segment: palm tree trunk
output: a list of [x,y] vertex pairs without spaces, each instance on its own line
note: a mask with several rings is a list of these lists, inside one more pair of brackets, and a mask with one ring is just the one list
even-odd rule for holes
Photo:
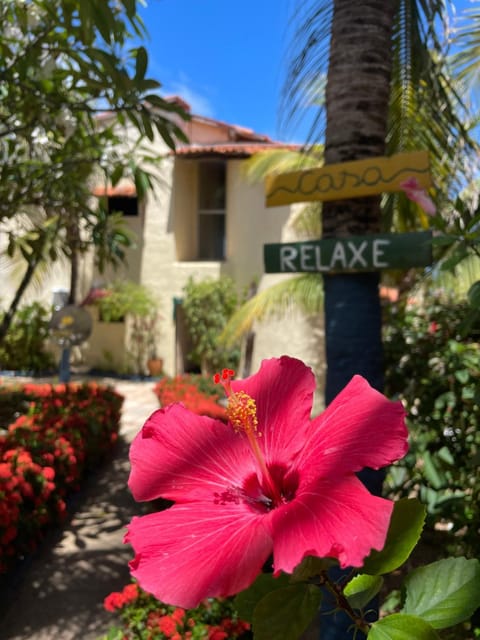
[[[395,0],[335,0],[334,4],[326,95],[327,120],[325,146],[325,163],[330,164],[383,155],[385,151],[392,59],[392,29],[396,4]],[[383,386],[383,372],[381,330],[381,316],[378,273],[325,275],[324,282],[325,332],[327,367],[325,400],[328,405],[355,374],[361,374],[375,387],[381,390]],[[359,235],[378,232],[380,225],[380,197],[324,203],[322,220],[324,237]],[[321,640],[348,640],[354,637],[350,619],[346,615],[338,614],[322,621]],[[381,490],[382,476],[361,478],[371,491]],[[325,600],[322,609],[332,606]],[[355,637],[359,640],[363,635],[358,633]],[[376,602],[372,607],[375,616]]]
[[[363,0],[355,3],[350,0],[335,0],[334,5],[326,97],[327,121],[325,145],[325,163],[330,164],[383,155],[385,150],[392,58],[392,28],[396,4],[395,0]],[[327,363],[326,402],[330,402],[354,374],[361,373],[374,386],[381,389],[383,384],[380,307],[378,288],[379,277],[377,273],[325,275],[325,318]],[[345,236],[378,232],[380,227],[380,197],[323,203],[323,237]]]
[[8,309],[3,316],[0,326],[0,343],[2,342],[10,328],[12,321],[20,303],[27,288],[31,281],[37,267],[40,261],[39,257],[32,257],[28,263],[25,272],[12,300]]

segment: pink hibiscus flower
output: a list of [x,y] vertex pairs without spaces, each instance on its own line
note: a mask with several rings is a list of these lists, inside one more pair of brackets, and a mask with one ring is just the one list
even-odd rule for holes
[[400,183],[400,187],[404,192],[408,199],[416,203],[429,215],[435,216],[436,210],[436,206],[427,193],[420,185],[415,177],[412,177]]
[[162,497],[176,502],[170,509],[131,520],[125,539],[137,553],[129,568],[142,587],[164,602],[187,608],[195,607],[203,598],[225,596],[240,592],[252,583],[273,551],[273,571],[290,573],[308,555],[337,558],[341,566],[360,566],[370,550],[383,548],[394,503],[370,494],[354,473],[365,467],[379,469],[406,454],[407,436],[402,405],[388,400],[357,375],[318,418],[310,418],[315,381],[312,371],[300,361],[286,356],[264,361],[258,373],[246,379],[230,382],[231,372],[224,370],[223,382],[227,392],[229,424],[192,413],[177,403],[154,412],[132,444],[129,485],[136,500],[151,500]]

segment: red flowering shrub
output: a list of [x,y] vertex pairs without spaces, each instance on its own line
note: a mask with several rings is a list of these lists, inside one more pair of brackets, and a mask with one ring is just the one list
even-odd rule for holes
[[251,638],[250,625],[246,622],[239,620],[231,599],[211,599],[203,601],[197,608],[186,610],[182,608],[163,604],[142,589],[135,582],[125,586],[122,591],[109,594],[104,601],[104,608],[110,612],[118,612],[122,622],[122,628],[112,628],[106,638],[117,637],[126,640],[186,640],[190,639],[219,640],[231,640]]
[[[117,439],[123,398],[111,389],[92,383],[81,385],[43,385],[27,384],[17,390],[19,399],[29,401],[27,413],[19,416],[8,427],[0,432],[0,572],[7,571],[14,559],[34,549],[46,526],[61,521],[66,515],[65,497],[71,492],[79,488],[79,484],[87,469],[93,467],[110,450]],[[4,394],[10,403],[16,391],[0,389],[0,405]]]
[[157,396],[160,402],[161,406],[166,406],[175,402],[180,402],[189,410],[199,415],[204,415],[221,420],[226,421],[226,417],[225,408],[218,404],[219,394],[216,393],[216,389],[204,378],[187,374],[171,378],[165,377],[156,384],[154,388],[154,392]]

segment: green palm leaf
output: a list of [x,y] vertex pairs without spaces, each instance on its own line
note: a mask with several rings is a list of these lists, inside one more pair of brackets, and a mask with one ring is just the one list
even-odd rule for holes
[[230,319],[219,339],[227,345],[233,344],[237,339],[251,331],[255,322],[283,316],[289,311],[299,307],[308,315],[318,314],[322,310],[323,295],[322,277],[318,274],[302,274],[298,276],[285,278],[273,285],[259,292],[238,309]]

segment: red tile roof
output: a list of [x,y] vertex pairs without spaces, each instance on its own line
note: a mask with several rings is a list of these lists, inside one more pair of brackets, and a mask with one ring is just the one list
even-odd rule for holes
[[197,144],[176,146],[175,155],[183,157],[199,157],[206,156],[210,157],[214,156],[231,157],[246,158],[258,152],[272,149],[299,150],[302,146],[294,144],[288,144],[268,141],[270,142],[240,142],[207,144]]
[[134,183],[125,183],[114,186],[99,185],[93,188],[92,193],[95,196],[100,197],[104,196],[111,197],[132,197],[136,196],[136,189]]

